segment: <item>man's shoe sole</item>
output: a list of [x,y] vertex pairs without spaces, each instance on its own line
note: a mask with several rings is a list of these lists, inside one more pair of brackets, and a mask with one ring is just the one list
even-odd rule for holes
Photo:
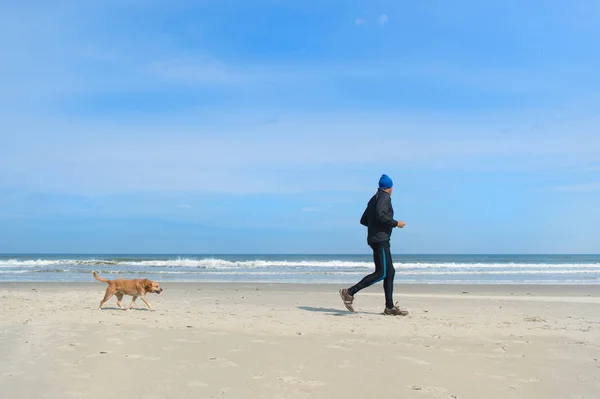
[[384,311],[383,314],[387,316],[408,316],[409,313],[407,311],[403,311],[400,313],[396,314],[392,313],[388,313]]
[[343,301],[344,305],[345,305],[346,309],[352,312],[354,312],[354,309],[352,303],[347,303],[346,299],[343,293],[343,289],[339,291],[340,296]]

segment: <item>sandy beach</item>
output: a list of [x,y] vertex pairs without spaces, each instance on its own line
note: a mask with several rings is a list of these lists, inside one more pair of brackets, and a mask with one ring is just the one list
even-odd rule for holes
[[369,288],[355,297],[356,313],[345,312],[335,285],[162,283],[164,294],[147,296],[156,311],[150,312],[140,300],[132,311],[119,311],[113,298],[101,312],[96,309],[106,286],[101,283],[6,283],[0,285],[0,381],[1,398],[104,398],[109,397],[162,398],[318,398],[347,397],[370,398],[460,398],[595,399],[600,397],[600,286],[397,285],[396,300],[411,313],[408,317],[381,316],[383,299],[380,285]]

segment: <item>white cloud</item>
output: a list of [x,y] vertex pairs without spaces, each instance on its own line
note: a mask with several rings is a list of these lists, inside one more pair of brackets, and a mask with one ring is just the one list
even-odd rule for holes
[[319,212],[320,210],[319,208],[313,207],[306,207],[301,210],[304,212]]
[[176,208],[183,209],[190,209],[193,207],[187,204],[179,204],[175,206]]
[[389,18],[386,14],[382,14],[378,19],[378,24],[383,27],[385,27],[389,20]]
[[556,187],[554,190],[556,191],[565,192],[584,192],[600,190],[600,182],[592,182],[590,183],[581,184],[573,185],[568,185]]
[[194,59],[173,59],[151,63],[150,72],[157,76],[169,79],[176,79],[192,83],[218,85],[239,84],[247,81],[247,76],[243,73],[233,71],[222,63],[211,57],[202,57]]
[[[430,113],[406,115],[398,114],[339,113],[286,115],[276,124],[259,123],[260,116],[227,110],[206,114],[179,115],[160,121],[148,117],[119,125],[72,119],[68,122],[24,120],[0,130],[20,134],[7,134],[0,149],[0,185],[32,187],[49,190],[91,193],[130,190],[192,190],[239,193],[297,193],[313,191],[351,191],[364,189],[369,177],[384,170],[409,168],[417,170],[492,171],[538,171],[563,170],[570,165],[597,162],[600,145],[596,123],[584,124],[571,121],[561,122],[546,115],[522,117],[511,113],[484,117],[477,115],[452,116]],[[562,188],[562,191],[592,189],[595,185]],[[540,121],[542,130],[531,133],[527,128]],[[385,157],[381,156],[381,142],[389,149]],[[512,134],[498,134],[508,126]]]
[[360,26],[361,26],[366,23],[365,19],[361,18],[362,17],[357,17],[355,20],[355,25]]
[[[260,99],[270,93],[264,91],[264,87],[298,86],[304,90],[314,86],[320,91],[326,90],[332,82],[340,83],[350,79],[384,80],[389,84],[398,84],[413,79],[424,79],[433,84],[448,83],[463,89],[475,89],[490,93],[531,94],[535,92],[545,94],[549,92],[564,97],[573,97],[575,92],[582,99],[581,87],[576,77],[588,75],[591,71],[586,67],[580,65],[566,68],[573,72],[565,77],[563,67],[550,68],[529,71],[516,68],[510,69],[498,67],[481,68],[445,60],[418,61],[412,62],[392,60],[381,65],[370,62],[333,62],[329,63],[317,62],[281,62],[273,61],[260,63],[250,62],[239,62],[225,63],[209,55],[199,57],[174,57],[159,61],[149,61],[143,68],[152,75],[150,81],[147,76],[136,75],[133,81],[125,79],[103,82],[103,90],[108,86],[138,90],[131,85],[137,81],[145,89],[156,86],[156,77],[169,81],[212,86],[235,86],[241,88],[253,88],[260,92]],[[96,82],[88,82],[90,89],[96,89]],[[138,67],[127,66],[130,71]],[[34,92],[39,93],[39,88]]]

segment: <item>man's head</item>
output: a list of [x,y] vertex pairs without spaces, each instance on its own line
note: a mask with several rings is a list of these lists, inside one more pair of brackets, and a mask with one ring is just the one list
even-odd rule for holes
[[379,188],[384,190],[391,194],[393,190],[393,182],[391,178],[385,174],[383,174],[379,180]]

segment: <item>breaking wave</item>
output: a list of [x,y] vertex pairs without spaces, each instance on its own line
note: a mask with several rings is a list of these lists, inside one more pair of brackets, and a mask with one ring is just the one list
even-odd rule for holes
[[[0,268],[37,268],[75,266],[93,268],[97,266],[149,268],[192,268],[215,269],[243,269],[266,268],[342,268],[353,269],[360,268],[373,269],[373,262],[334,260],[293,260],[253,260],[233,261],[216,258],[176,258],[178,259],[134,260],[104,260],[92,259],[88,260],[74,259],[48,259],[26,260],[14,259],[0,260]],[[600,269],[600,263],[472,263],[434,262],[430,263],[422,262],[407,262],[395,261],[394,264],[397,269],[471,269],[475,270],[498,269],[510,270],[529,269],[563,269],[567,270],[582,269]]]

